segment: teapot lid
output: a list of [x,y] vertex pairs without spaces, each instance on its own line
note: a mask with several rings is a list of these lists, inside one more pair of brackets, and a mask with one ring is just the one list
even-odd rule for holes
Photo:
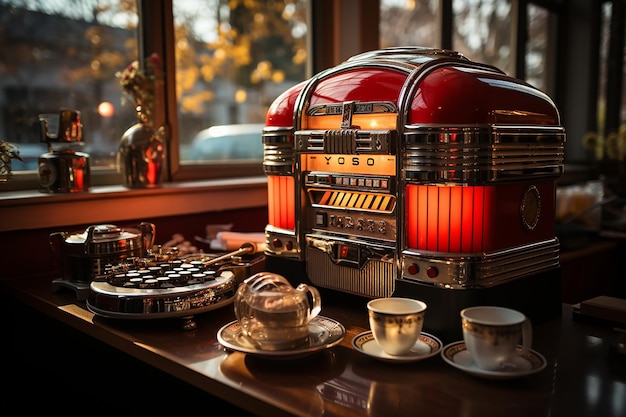
[[71,244],[84,244],[90,242],[108,242],[136,238],[139,234],[130,232],[112,224],[103,224],[101,225],[96,225],[88,227],[85,231],[79,234],[75,234],[69,235],[66,239],[66,243]]
[[284,291],[286,288],[291,289],[293,288],[286,278],[279,274],[268,272],[260,272],[244,280],[247,287],[250,292],[280,291]]

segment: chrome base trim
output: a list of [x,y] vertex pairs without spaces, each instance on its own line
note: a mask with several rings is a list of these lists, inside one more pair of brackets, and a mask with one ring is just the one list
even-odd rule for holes
[[[429,252],[421,252],[403,251],[401,260],[402,272],[400,279],[410,281],[450,288],[480,288],[492,286],[525,276],[537,274],[551,269],[559,267],[559,243],[557,238],[490,253],[470,255],[448,254]],[[416,274],[411,272],[417,269]]]
[[301,256],[301,251],[297,236],[293,231],[274,227],[268,224],[265,229],[266,243],[266,247],[265,252],[270,255],[288,258],[291,259],[300,260]]

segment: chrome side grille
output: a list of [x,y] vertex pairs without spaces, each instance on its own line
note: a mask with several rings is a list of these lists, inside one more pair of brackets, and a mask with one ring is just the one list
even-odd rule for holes
[[394,131],[382,130],[337,129],[339,130],[307,130],[295,132],[295,142],[296,150],[302,152],[310,152],[332,154],[349,154],[366,153],[389,154],[395,149],[394,145],[396,136]]
[[505,181],[522,178],[539,177],[555,177],[563,174],[565,129],[558,127],[531,128],[508,126],[452,127],[408,126],[405,134],[406,148],[406,158],[404,165],[407,180],[470,183],[479,183]]

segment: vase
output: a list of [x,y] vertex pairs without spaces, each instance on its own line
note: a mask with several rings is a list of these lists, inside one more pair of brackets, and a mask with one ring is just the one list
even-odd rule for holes
[[123,185],[128,188],[150,188],[159,187],[163,180],[166,146],[166,139],[163,128],[156,130],[152,127],[144,123],[139,122],[126,130],[122,135],[117,156],[117,160],[118,172],[122,174]]

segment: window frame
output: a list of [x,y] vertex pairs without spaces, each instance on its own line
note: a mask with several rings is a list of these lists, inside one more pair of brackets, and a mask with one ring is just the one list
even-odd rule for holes
[[263,175],[262,163],[236,163],[232,162],[190,165],[181,163],[180,158],[175,77],[175,54],[173,0],[137,0],[139,19],[138,33],[139,39],[139,54],[144,57],[156,52],[163,58],[166,73],[165,82],[158,86],[157,97],[164,105],[156,107],[155,116],[156,124],[165,126],[168,133],[168,150],[167,167],[164,182],[188,181],[203,179],[216,179],[249,177]]

